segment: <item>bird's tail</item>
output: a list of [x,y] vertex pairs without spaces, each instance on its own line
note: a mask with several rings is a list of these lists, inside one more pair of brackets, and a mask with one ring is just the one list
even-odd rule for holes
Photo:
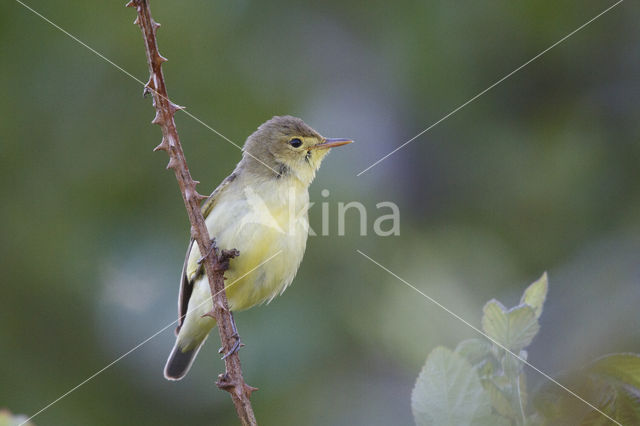
[[177,341],[172,350],[167,361],[164,371],[164,375],[166,379],[174,381],[180,380],[186,376],[204,342],[205,339],[191,350],[183,351],[180,349]]

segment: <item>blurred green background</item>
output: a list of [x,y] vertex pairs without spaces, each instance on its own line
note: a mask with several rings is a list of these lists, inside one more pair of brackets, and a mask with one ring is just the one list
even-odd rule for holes
[[[310,238],[305,258],[293,286],[272,304],[235,315],[246,347],[240,352],[247,382],[261,389],[252,397],[259,422],[265,425],[373,425],[412,424],[409,395],[424,358],[435,345],[449,346],[476,333],[355,252],[358,248],[475,325],[479,323],[483,304],[494,296],[513,306],[527,283],[549,270],[550,294],[528,359],[548,374],[575,368],[606,352],[640,351],[640,72],[638,2],[623,3],[385,161],[358,177],[357,173],[612,4],[604,1],[370,1],[326,1],[321,3],[236,1],[179,2],[152,0],[152,15],[163,25],[158,34],[169,93],[175,101],[238,144],[261,123],[276,114],[298,115],[327,137],[352,137],[358,142],[329,156],[311,188],[311,227],[320,230],[322,202],[329,203],[331,235]],[[178,279],[188,236],[188,222],[173,174],[165,171],[166,155],[150,151],[160,140],[159,128],[150,124],[154,112],[140,85],[12,0],[0,3],[0,195],[0,263],[2,274],[0,305],[0,408],[31,415],[175,319]],[[161,373],[174,339],[172,326],[34,419],[37,425],[193,425],[237,423],[229,397],[215,388],[214,379],[223,368],[213,336],[185,381],[170,384]],[[28,4],[142,80],[148,78],[141,35],[123,1],[96,2],[28,0]],[[181,113],[176,121],[192,173],[204,193],[213,190],[241,157],[237,148]],[[401,209],[401,236],[377,237],[371,231],[381,201],[394,201]],[[360,236],[356,212],[348,216],[347,236],[337,237],[337,203],[357,200],[368,206],[368,236]],[[543,380],[529,369],[532,383]]]

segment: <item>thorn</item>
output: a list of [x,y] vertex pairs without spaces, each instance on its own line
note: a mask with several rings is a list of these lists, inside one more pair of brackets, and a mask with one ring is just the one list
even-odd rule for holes
[[195,190],[190,190],[190,189],[185,191],[185,195],[187,196],[187,199],[195,199],[196,202],[199,203],[203,200],[209,198],[199,193]]
[[[163,124],[163,120],[161,115],[159,111],[157,111],[155,116],[151,123],[154,124],[161,125]],[[167,146],[168,148],[168,145],[165,138],[163,138],[163,144],[164,142]]]
[[171,102],[169,102],[169,106],[172,113],[174,113],[179,110],[183,110],[187,108],[186,107],[175,104]]
[[196,191],[196,195],[198,202],[200,202],[206,200],[210,197],[201,194],[197,192]]
[[161,24],[156,22],[152,17],[151,22],[151,23],[155,31],[156,30],[161,26]]
[[220,300],[217,300],[214,302],[218,309],[219,309],[224,312],[227,312],[228,310]]
[[[217,387],[223,390],[230,392],[238,392],[239,390],[236,383],[231,380],[228,373],[223,373],[218,375],[218,378],[216,382]],[[251,396],[252,392],[260,390],[247,384],[240,378],[239,382],[242,386],[242,391],[249,397]]]
[[169,148],[167,143],[166,145],[166,140],[163,138],[162,142],[153,149],[154,152],[159,151],[167,151],[168,153]]
[[147,83],[145,85],[143,92],[143,96],[145,97],[150,93],[155,92],[157,89],[155,82],[154,75],[152,74],[149,79]]
[[243,383],[244,390],[247,396],[248,397],[250,398],[253,392],[259,390],[259,388],[253,387],[245,383]]
[[229,377],[227,373],[221,373],[223,374],[219,374],[218,379],[216,382],[217,387],[226,391],[231,392],[235,387],[235,385],[229,381]]
[[133,23],[135,25],[140,26],[140,23],[139,16],[136,16],[136,17]]
[[215,320],[216,320],[216,318],[213,311],[210,311],[206,313],[202,315],[201,314],[201,318],[209,317]]
[[168,59],[167,59],[160,54],[158,53],[157,52],[153,59],[153,62],[155,66],[159,66],[168,61]]
[[135,1],[136,0],[131,0],[127,3],[126,3],[125,7],[134,7],[136,6]]
[[178,161],[173,157],[172,156],[166,167],[166,169],[174,169],[177,167],[178,163]]

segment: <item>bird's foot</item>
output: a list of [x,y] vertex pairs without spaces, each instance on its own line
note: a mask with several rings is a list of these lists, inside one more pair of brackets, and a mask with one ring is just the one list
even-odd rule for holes
[[216,271],[226,271],[229,267],[229,261],[234,258],[240,255],[240,252],[236,249],[226,250],[222,249],[220,255],[218,259]]
[[200,266],[204,260],[205,259],[210,256],[213,251],[216,250],[217,245],[216,244],[215,238],[214,237],[211,241],[211,244],[206,254],[201,256],[198,260],[197,262]]
[[[242,342],[240,337],[238,333],[234,332],[231,336],[235,341],[230,350],[223,355],[221,359],[223,360],[235,353],[242,347],[245,346]],[[224,352],[224,347],[221,347],[218,352],[221,354]]]
[[[236,326],[234,317],[231,311],[231,324],[233,332],[231,336],[235,341],[231,348],[228,352],[223,355],[222,360],[226,359],[229,356],[238,351],[241,347],[246,346],[242,342]],[[219,349],[219,353],[222,354],[224,350],[224,346]]]

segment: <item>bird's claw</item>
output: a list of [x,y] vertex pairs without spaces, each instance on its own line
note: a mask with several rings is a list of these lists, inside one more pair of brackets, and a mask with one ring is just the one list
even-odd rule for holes
[[[235,339],[235,342],[232,347],[228,352],[223,355],[221,359],[224,360],[231,355],[237,352],[242,347],[246,345],[242,342],[238,333],[234,331],[234,333],[231,337]],[[222,354],[225,348],[221,347],[218,352],[218,353]]]
[[211,242],[211,244],[206,254],[201,256],[198,260],[197,263],[199,265],[208,257],[209,257],[212,252],[216,249],[216,243],[214,238]]
[[225,272],[229,267],[230,264],[229,261],[237,256],[241,253],[236,249],[227,250],[223,249],[220,254],[216,270]]

